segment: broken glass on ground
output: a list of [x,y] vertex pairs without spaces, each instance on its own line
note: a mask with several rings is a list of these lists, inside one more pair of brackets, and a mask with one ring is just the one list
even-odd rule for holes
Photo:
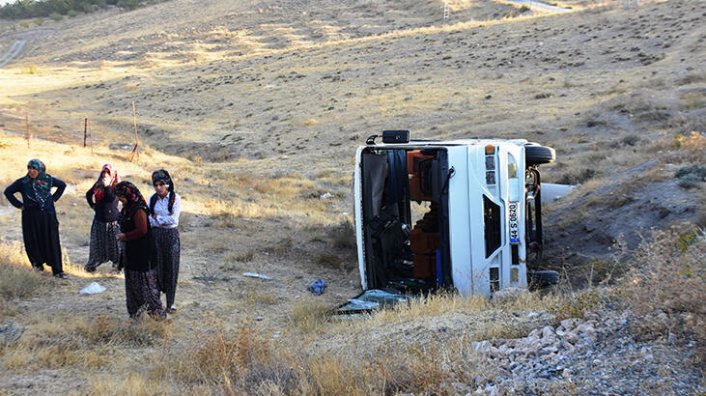
[[338,307],[336,314],[351,314],[368,313],[378,309],[387,308],[394,306],[400,303],[409,301],[409,297],[406,295],[398,292],[375,289],[366,290],[366,291],[355,297],[350,299],[345,303]]

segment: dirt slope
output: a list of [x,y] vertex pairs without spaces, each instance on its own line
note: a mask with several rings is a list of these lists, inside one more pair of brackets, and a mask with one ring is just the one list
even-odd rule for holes
[[[614,169],[627,169],[645,162],[660,145],[669,145],[676,135],[705,130],[703,40],[699,10],[694,2],[648,2],[639,8],[603,7],[537,19],[469,22],[507,15],[512,7],[485,3],[458,4],[449,21],[438,19],[438,2],[401,4],[390,9],[368,1],[349,8],[326,2],[297,3],[290,7],[224,2],[207,3],[199,20],[185,22],[175,9],[188,10],[197,5],[191,2],[170,2],[135,12],[101,14],[95,23],[73,25],[38,44],[31,54],[50,63],[78,61],[87,82],[40,94],[30,99],[44,108],[90,114],[97,126],[108,129],[129,129],[131,101],[137,101],[141,131],[147,143],[167,152],[208,161],[257,160],[253,166],[267,169],[284,160],[289,168],[307,172],[312,161],[322,168],[348,166],[354,148],[367,135],[386,128],[409,128],[414,136],[442,138],[472,136],[525,137],[557,148],[559,165],[547,169],[544,180],[574,184],[609,177]],[[636,228],[670,224],[692,217],[703,223],[696,199],[686,200],[692,194],[703,196],[699,187],[658,205],[670,208],[671,215],[657,219],[648,211],[637,209],[623,212],[637,223],[589,240],[585,254],[604,254],[620,234],[627,235],[632,247],[637,239]],[[105,78],[115,67],[126,68],[124,78]],[[600,214],[601,198],[595,197],[595,206],[579,212]],[[617,186],[623,182],[608,178],[603,183]],[[577,249],[560,243],[561,249]],[[333,164],[331,158],[345,159]]]

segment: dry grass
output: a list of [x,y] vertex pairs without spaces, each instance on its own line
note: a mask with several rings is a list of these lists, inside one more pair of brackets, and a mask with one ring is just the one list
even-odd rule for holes
[[145,377],[145,375],[132,372],[123,378],[119,378],[113,375],[100,375],[89,378],[87,393],[114,396],[126,395],[137,396],[159,396],[173,394],[170,388],[170,384],[166,382],[160,382],[151,380]]
[[48,285],[46,278],[31,269],[31,267],[26,257],[22,244],[18,243],[8,243],[2,242],[0,245],[0,302],[4,305],[10,300],[16,298],[28,298],[36,294],[39,288]]
[[706,324],[703,300],[706,296],[706,272],[702,261],[706,254],[706,235],[703,230],[688,223],[665,230],[655,230],[638,248],[630,263],[631,267],[619,290],[623,302],[631,308],[633,317],[630,328],[636,338],[642,340],[665,340],[673,345],[681,346],[686,344],[695,348],[691,354],[694,364],[701,366],[706,358]]
[[263,338],[253,329],[242,325],[232,333],[221,330],[211,334],[205,334],[197,338],[196,344],[185,349],[177,350],[166,349],[164,358],[157,365],[153,371],[154,375],[175,379],[182,383],[190,385],[201,384],[218,385],[225,389],[240,390],[252,389],[265,381],[286,381],[286,376],[289,369],[281,358],[286,355],[273,347],[272,342]]
[[[158,382],[173,379],[187,387],[205,383],[231,394],[257,394],[320,395],[339,394],[356,395],[410,393],[419,394],[455,394],[452,383],[456,381],[472,387],[473,376],[491,376],[493,368],[474,364],[469,338],[462,334],[444,342],[408,342],[401,344],[393,341],[384,345],[366,344],[363,348],[352,349],[345,345],[331,345],[337,352],[320,352],[304,345],[274,341],[248,326],[241,326],[231,332],[220,329],[211,334],[200,336],[196,344],[182,349],[170,348],[164,350],[163,363],[152,371],[152,379]],[[298,326],[311,335],[316,334],[315,329],[322,330],[324,311],[314,304],[305,304],[296,309]],[[522,307],[530,301],[512,303]]]
[[279,302],[277,297],[265,288],[263,288],[260,284],[250,283],[244,287],[243,294],[242,298],[246,301],[248,306],[254,307],[259,306],[275,305]]
[[646,149],[649,153],[653,153],[662,158],[666,162],[678,164],[683,164],[687,163],[696,164],[703,163],[706,150],[706,136],[696,131],[692,131],[688,133],[678,133],[674,135],[672,140],[659,140]]
[[706,255],[706,233],[689,224],[662,231],[656,231],[638,247],[632,262],[632,268],[625,278],[623,289],[627,303],[633,308],[636,314],[641,316],[648,315],[649,319],[636,321],[634,326],[637,333],[646,337],[659,337],[674,334],[682,340],[696,339],[702,346],[706,338],[706,313],[703,302],[706,297],[706,271],[703,260]]
[[167,324],[159,323],[150,320],[127,322],[106,316],[88,317],[59,315],[47,317],[37,317],[29,326],[19,341],[5,348],[3,359],[5,367],[12,370],[22,370],[44,368],[71,368],[94,369],[111,366],[114,362],[116,354],[121,355],[120,347],[143,347],[157,344],[169,339],[171,332]]
[[332,307],[321,302],[311,297],[305,297],[296,302],[292,308],[291,320],[295,327],[306,333],[313,333],[322,330],[327,324],[329,318],[332,313]]
[[172,362],[159,370],[166,377],[175,378],[187,386],[204,383],[219,387],[229,394],[290,394],[294,395],[313,394],[319,395],[338,394],[360,395],[401,389],[418,390],[430,389],[437,385],[444,374],[434,354],[425,353],[428,347],[409,348],[406,352],[390,351],[378,358],[373,357],[368,361],[349,360],[349,356],[323,355],[309,354],[302,351],[293,354],[291,348],[264,338],[251,328],[242,327],[229,334],[219,333],[203,337],[197,346],[181,351],[166,351],[168,360]]

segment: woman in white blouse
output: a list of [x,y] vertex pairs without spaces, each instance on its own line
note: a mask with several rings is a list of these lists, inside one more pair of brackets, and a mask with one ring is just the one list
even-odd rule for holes
[[178,229],[180,210],[180,197],[174,190],[174,183],[169,173],[162,168],[152,173],[152,180],[155,192],[149,199],[150,214],[149,219],[152,230],[152,253],[157,269],[159,290],[166,294],[166,303],[167,313],[176,313],[175,298],[179,269],[180,253],[180,239]]

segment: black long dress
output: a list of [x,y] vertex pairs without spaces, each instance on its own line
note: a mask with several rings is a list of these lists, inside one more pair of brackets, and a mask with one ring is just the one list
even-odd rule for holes
[[[57,187],[50,199],[46,199],[43,203],[34,200],[27,196],[23,188],[26,178],[24,177],[17,180],[4,190],[4,194],[10,203],[17,208],[22,209],[22,227],[24,244],[26,253],[33,267],[41,271],[45,263],[52,267],[53,275],[63,274],[63,266],[59,232],[59,225],[54,204],[62,195],[66,187],[66,183],[56,177],[51,177],[53,187]],[[18,200],[14,195],[19,192],[22,196],[22,201]]]
[[157,275],[153,264],[150,259],[151,253],[149,226],[146,208],[127,208],[121,216],[120,221],[121,232],[125,235],[122,264],[124,265],[127,310],[131,318],[137,318],[144,310],[155,319],[164,319],[166,315],[161,303],[157,281]]
[[103,190],[105,195],[100,199],[96,199],[94,189],[92,186],[85,194],[89,206],[94,209],[95,213],[90,232],[90,241],[89,258],[85,267],[86,271],[93,272],[101,264],[108,261],[112,262],[114,271],[119,266],[120,250],[116,237],[120,230],[118,222],[119,213],[118,206],[118,199],[112,187],[107,187]]

